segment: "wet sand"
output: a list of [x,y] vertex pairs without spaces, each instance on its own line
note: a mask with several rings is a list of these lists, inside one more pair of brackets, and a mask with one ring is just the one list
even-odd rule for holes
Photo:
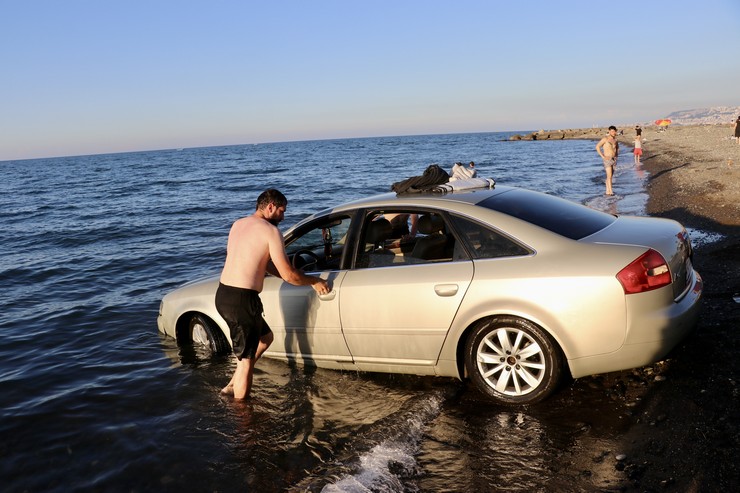
[[[675,219],[689,228],[707,233],[721,233],[722,239],[695,247],[694,265],[705,281],[702,317],[694,332],[662,362],[652,367],[613,375],[611,385],[626,385],[625,399],[634,403],[632,422],[623,438],[620,459],[614,462],[615,476],[608,489],[618,491],[733,491],[740,482],[737,453],[740,449],[740,359],[737,354],[740,343],[740,304],[732,299],[740,296],[740,146],[732,137],[732,125],[716,126],[673,126],[661,133],[655,127],[643,129],[643,166],[649,173],[647,210],[650,215]],[[632,144],[635,134],[632,126],[619,139],[621,145],[619,166],[633,165]],[[588,136],[589,129],[579,136],[574,132],[564,138],[599,138],[605,134],[606,128]]]

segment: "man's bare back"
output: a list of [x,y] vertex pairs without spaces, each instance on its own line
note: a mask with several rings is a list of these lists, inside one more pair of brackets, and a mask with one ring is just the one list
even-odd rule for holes
[[226,260],[220,279],[221,283],[230,286],[254,290],[258,292],[262,291],[264,280],[267,270],[267,265],[270,259],[270,237],[275,235],[277,228],[265,219],[253,215],[237,220],[232,226],[228,239]]
[[330,290],[327,282],[317,277],[305,275],[292,266],[286,254],[282,235],[276,226],[284,217],[285,207],[276,207],[273,203],[259,209],[252,215],[238,220],[233,224],[229,234],[226,259],[220,281],[226,285],[254,290],[258,292],[262,291],[265,275],[268,271],[291,284],[298,285],[310,285],[320,294],[327,294]]

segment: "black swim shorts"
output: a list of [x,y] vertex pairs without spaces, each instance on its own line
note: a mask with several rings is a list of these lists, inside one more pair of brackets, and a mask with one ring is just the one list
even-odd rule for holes
[[215,298],[216,309],[228,324],[234,353],[239,360],[243,358],[253,359],[255,355],[261,337],[272,331],[262,316],[263,308],[258,292],[254,290],[234,287],[219,283]]

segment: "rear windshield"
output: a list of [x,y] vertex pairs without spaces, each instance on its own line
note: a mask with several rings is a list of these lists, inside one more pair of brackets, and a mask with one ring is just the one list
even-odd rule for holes
[[516,189],[492,196],[477,205],[509,215],[546,229],[570,239],[579,240],[601,230],[611,224],[616,218],[611,215],[553,196],[521,189]]

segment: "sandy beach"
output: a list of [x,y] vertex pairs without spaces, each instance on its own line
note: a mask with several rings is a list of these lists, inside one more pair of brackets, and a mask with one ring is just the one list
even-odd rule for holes
[[[740,389],[738,381],[740,362],[736,352],[740,344],[740,189],[740,147],[732,136],[732,125],[671,126],[665,132],[651,126],[643,129],[643,166],[649,173],[647,188],[649,193],[647,210],[650,215],[678,220],[687,227],[707,233],[720,233],[722,239],[697,246],[693,262],[705,281],[702,317],[695,331],[667,359],[651,368],[621,373],[614,377],[614,385],[628,386],[625,398],[638,403],[634,408],[633,421],[624,437],[625,459],[617,464],[617,476],[621,475],[616,491],[733,491],[740,482],[737,453],[740,448]],[[619,166],[633,166],[634,127],[621,128]],[[606,134],[606,129],[567,131],[563,138],[599,139]]]

